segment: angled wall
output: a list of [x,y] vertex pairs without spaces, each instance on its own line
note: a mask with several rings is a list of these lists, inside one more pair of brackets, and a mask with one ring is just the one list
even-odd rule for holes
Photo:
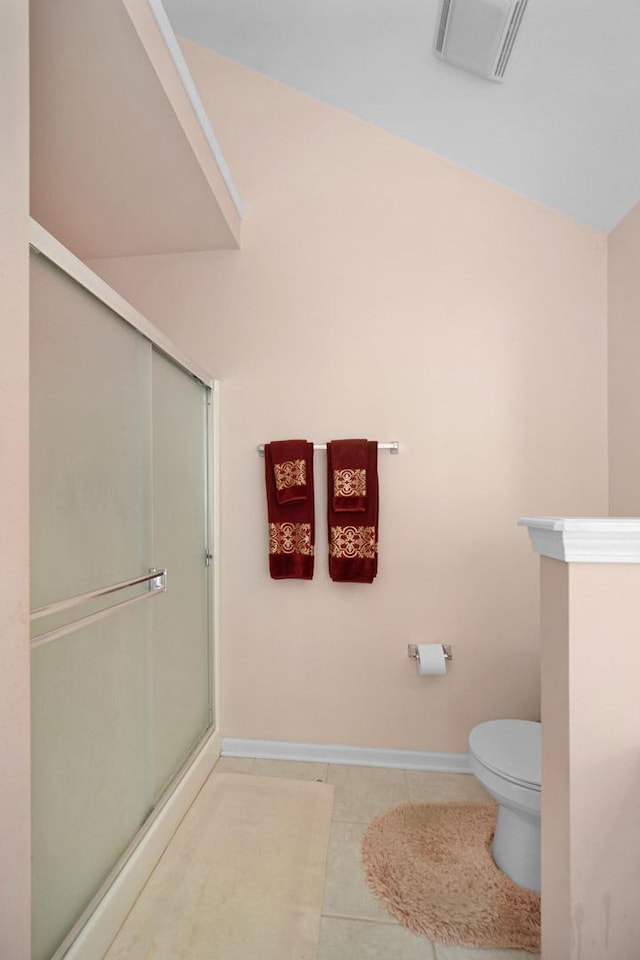
[[[515,519],[524,514],[604,514],[607,509],[606,237],[374,127],[187,42],[186,58],[246,205],[241,251],[99,261],[91,265],[222,381],[223,735],[237,737],[462,752],[471,726],[490,717],[539,717],[538,566]],[[324,455],[316,454],[317,506],[316,576],[312,582],[272,582],[268,576],[263,464],[255,447],[266,440],[301,436],[317,441],[356,436],[401,441],[400,456],[379,455],[381,498],[379,576],[372,586],[331,583],[326,562]],[[405,652],[408,642],[452,642],[455,658],[445,678],[420,678]]]

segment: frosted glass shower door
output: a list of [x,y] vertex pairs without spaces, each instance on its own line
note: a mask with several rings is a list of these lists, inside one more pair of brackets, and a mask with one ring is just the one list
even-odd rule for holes
[[31,257],[31,430],[33,939],[32,960],[58,958],[121,866],[166,790],[212,725],[209,570],[209,387],[162,353],[145,336],[43,255]]
[[212,722],[210,646],[208,642],[210,613],[208,590],[210,560],[208,501],[203,480],[208,474],[208,425],[210,390],[154,348],[152,363],[153,402],[153,509],[154,553],[158,563],[169,568],[168,592],[158,604],[153,604],[154,665],[152,699],[153,722],[152,726],[153,790],[157,795]]
[[31,502],[32,608],[89,591],[147,570],[152,555],[151,470],[151,346],[141,335],[43,256],[31,256]]
[[[136,332],[47,259],[36,255],[31,257],[31,519],[32,607],[33,611],[147,573],[152,565],[151,346]],[[147,689],[152,636],[151,607],[158,599],[137,604],[32,649],[33,850],[33,960],[49,960],[147,816],[152,800],[148,754],[150,716]],[[124,599],[117,594],[32,621],[33,638]],[[144,584],[124,593],[128,599],[145,590]]]

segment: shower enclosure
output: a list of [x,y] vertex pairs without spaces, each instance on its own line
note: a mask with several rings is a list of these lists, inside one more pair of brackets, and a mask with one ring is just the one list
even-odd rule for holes
[[190,761],[214,728],[211,477],[212,473],[211,426],[216,385],[188,361],[176,359],[160,335],[129,307],[127,320],[100,297],[101,281],[88,290],[69,267],[75,258],[55,255],[55,241],[46,253],[31,249],[31,460],[33,847],[33,960],[61,958],[151,823]]

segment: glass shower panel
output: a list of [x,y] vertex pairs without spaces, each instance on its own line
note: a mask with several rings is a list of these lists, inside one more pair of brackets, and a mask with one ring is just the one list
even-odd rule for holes
[[153,516],[155,561],[169,569],[167,593],[152,603],[154,646],[152,703],[153,767],[154,794],[158,794],[185,760],[190,750],[211,724],[209,629],[208,509],[207,505],[208,425],[207,407],[210,390],[154,348],[152,365],[153,399]]
[[[144,336],[42,255],[31,257],[31,450],[33,909],[33,960],[49,960],[92,908],[154,809],[154,804],[212,724],[211,611],[209,566],[209,388],[157,350]],[[167,579],[152,577],[148,573],[167,568]],[[126,589],[104,590],[134,580]]]
[[150,609],[159,597],[114,613],[108,618],[32,650],[33,848],[33,960],[49,960],[110,872],[151,810],[152,800],[148,767],[149,717],[146,689],[149,666]]
[[150,420],[151,416],[151,345],[136,331],[44,257],[33,255],[31,289],[31,433],[31,513],[32,609],[148,572],[152,547]]
[[[37,609],[148,573],[152,562],[151,345],[131,327],[44,257],[31,257],[31,518],[32,608]],[[149,759],[151,608],[160,595],[110,613],[108,617],[32,650],[33,933],[35,960],[48,959],[113,867],[151,809],[153,799]],[[96,611],[94,601],[33,622],[35,635]],[[104,597],[99,605],[115,606],[132,592]],[[132,593],[149,593],[143,584]]]

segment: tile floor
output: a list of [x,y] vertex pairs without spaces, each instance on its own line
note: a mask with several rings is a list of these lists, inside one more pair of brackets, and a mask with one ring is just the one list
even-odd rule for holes
[[473,776],[393,769],[259,759],[221,758],[214,771],[243,773],[289,778],[318,779],[334,785],[335,795],[321,925],[320,947],[317,960],[539,960],[539,955],[509,950],[491,950],[445,947],[414,935],[399,925],[392,916],[382,909],[369,891],[360,868],[360,843],[368,822],[385,809],[408,802],[482,802],[489,799]]

